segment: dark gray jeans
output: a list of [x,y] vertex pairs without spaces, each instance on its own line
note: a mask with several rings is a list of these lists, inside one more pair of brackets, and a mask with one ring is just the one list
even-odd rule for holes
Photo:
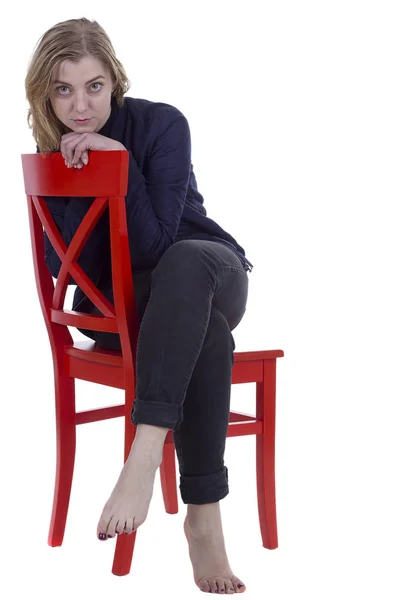
[[[137,378],[136,396],[132,411],[132,424],[145,423],[172,429],[179,464],[181,497],[185,504],[203,504],[217,502],[229,494],[228,469],[223,465],[227,430],[229,421],[234,342],[231,332],[241,321],[245,312],[248,293],[248,275],[242,262],[230,248],[217,242],[202,240],[183,240],[172,245],[164,254],[154,270],[133,273],[135,299],[141,324],[138,339],[136,372]],[[121,350],[119,334],[79,330],[103,347]],[[112,290],[104,294],[113,303]],[[93,310],[87,309],[93,314],[101,314],[92,304]]]

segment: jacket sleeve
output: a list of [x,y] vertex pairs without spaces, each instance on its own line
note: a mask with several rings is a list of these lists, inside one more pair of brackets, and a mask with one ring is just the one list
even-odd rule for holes
[[175,241],[183,211],[191,172],[191,142],[189,126],[185,117],[178,109],[168,106],[167,110],[160,111],[153,124],[156,130],[155,139],[147,162],[142,174],[131,151],[129,153],[128,188],[126,199],[126,208],[129,244],[132,267],[149,268],[155,266],[163,254]]
[[[56,197],[48,196],[44,198],[56,225],[65,243],[68,247],[84,217],[95,199],[91,197],[91,203],[88,199],[69,197]],[[100,218],[80,254],[77,263],[96,285],[101,274],[102,254],[106,252],[109,245],[109,236],[107,237],[109,229],[109,217],[107,209]],[[61,266],[61,261],[54,249],[45,231],[45,262],[52,276],[57,279]],[[71,276],[67,285],[77,285]],[[40,152],[38,145],[36,152]]]

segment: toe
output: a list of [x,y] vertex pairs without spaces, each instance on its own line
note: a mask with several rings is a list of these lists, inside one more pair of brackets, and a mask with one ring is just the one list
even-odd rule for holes
[[126,525],[125,523],[124,533],[129,534],[130,534],[133,532],[134,528],[134,520],[133,518],[129,518],[127,519],[126,520]]
[[123,519],[119,519],[116,525],[116,527],[115,529],[117,534],[119,535],[123,533],[126,524],[126,520],[124,517]]
[[107,532],[111,517],[104,513],[103,513],[97,527],[97,536],[101,539],[107,539]]
[[215,579],[210,579],[212,580],[209,580],[210,589],[211,593],[218,593],[218,590],[217,585]]
[[201,591],[207,592],[211,592],[211,588],[210,587],[209,582],[205,577],[197,582],[197,584]]
[[225,592],[225,580],[223,579],[216,579],[217,591],[217,593],[224,594]]
[[245,585],[241,580],[236,577],[233,577],[232,579],[232,583],[236,593],[242,593],[246,590],[246,586]]
[[113,516],[110,521],[107,530],[107,536],[108,538],[112,538],[115,537],[116,533],[116,527],[119,520],[119,517]]
[[225,592],[226,594],[230,594],[235,593],[235,591],[232,583],[230,579],[226,579],[224,580],[225,588]]

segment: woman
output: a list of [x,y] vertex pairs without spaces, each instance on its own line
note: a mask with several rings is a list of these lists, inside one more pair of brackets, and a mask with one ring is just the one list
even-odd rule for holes
[[[62,152],[67,168],[84,168],[90,160],[89,150],[125,150],[129,152],[129,172],[126,208],[135,296],[140,322],[136,370],[138,386],[131,419],[138,429],[128,458],[99,520],[97,534],[102,539],[135,530],[145,521],[152,495],[155,474],[161,462],[165,435],[172,428],[180,469],[180,493],[187,510],[184,526],[196,583],[201,590],[216,593],[245,592],[245,586],[231,570],[225,550],[219,503],[229,492],[227,468],[223,465],[230,406],[230,395],[234,345],[232,330],[239,324],[246,310],[250,264],[242,248],[233,237],[207,216],[191,165],[191,144],[189,126],[183,114],[171,105],[123,96],[131,85],[104,29],[95,21],[74,19],[57,24],[45,33],[34,52],[25,82],[29,106],[28,118],[39,152]],[[112,303],[108,212],[104,212],[77,261]],[[79,198],[49,198],[45,199],[65,242],[69,244],[90,205]],[[115,334],[80,330],[106,348],[120,349],[119,336]],[[58,277],[61,262],[45,235],[46,263],[53,277]],[[72,309],[101,314],[78,287]]]

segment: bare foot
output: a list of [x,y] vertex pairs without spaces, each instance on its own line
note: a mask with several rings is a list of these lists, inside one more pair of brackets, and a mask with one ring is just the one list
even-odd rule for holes
[[97,538],[104,540],[122,533],[130,534],[140,526],[146,519],[153,492],[155,474],[162,461],[162,454],[156,454],[138,445],[133,444],[130,454],[121,472],[120,476],[110,497],[104,507],[97,529]]
[[[246,588],[243,582],[234,575],[228,561],[224,541],[219,503],[215,503],[207,505],[188,505],[188,514],[184,521],[184,530],[189,546],[189,553],[193,568],[195,583],[204,592],[229,594],[245,592]],[[189,515],[190,509],[195,506],[196,516]]]

